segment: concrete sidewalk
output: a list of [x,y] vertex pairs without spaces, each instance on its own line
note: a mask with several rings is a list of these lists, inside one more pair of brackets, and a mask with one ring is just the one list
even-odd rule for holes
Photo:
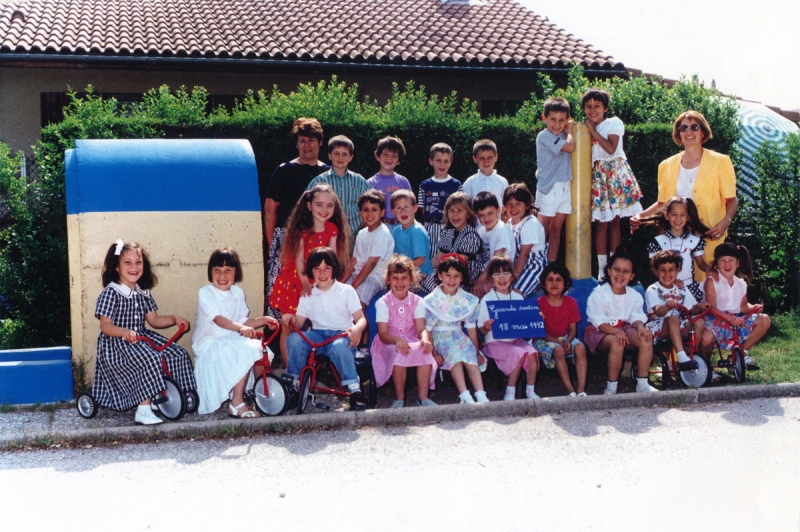
[[[54,408],[40,407],[34,411],[13,411],[0,414],[0,450],[30,446],[45,447],[61,444],[104,444],[114,442],[146,442],[205,437],[217,437],[374,426],[426,424],[446,421],[467,420],[513,416],[540,416],[572,411],[602,411],[640,407],[678,407],[688,405],[760,398],[800,396],[800,382],[769,385],[747,385],[670,391],[646,394],[628,393],[611,396],[593,395],[583,398],[553,397],[537,400],[494,401],[490,403],[465,405],[452,404],[433,407],[408,407],[401,409],[379,409],[357,412],[308,413],[302,416],[290,415],[243,420],[232,419],[225,415],[224,409],[206,416],[188,415],[180,421],[148,427],[133,425],[133,411],[119,413],[103,410],[92,420],[81,419],[75,408]],[[314,412],[311,406],[307,412]]]

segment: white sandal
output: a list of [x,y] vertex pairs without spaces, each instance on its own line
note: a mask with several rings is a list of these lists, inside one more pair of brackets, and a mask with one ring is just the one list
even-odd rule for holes
[[247,405],[244,402],[239,405],[234,407],[231,402],[228,407],[229,411],[228,416],[234,418],[238,418],[242,419],[247,418],[255,418],[260,417],[256,412],[252,410],[248,410],[239,415],[239,411]]

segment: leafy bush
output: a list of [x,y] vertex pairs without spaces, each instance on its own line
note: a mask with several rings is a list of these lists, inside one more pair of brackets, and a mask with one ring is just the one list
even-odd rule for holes
[[755,192],[756,202],[741,205],[738,219],[731,238],[738,243],[745,244],[752,254],[754,263],[754,280],[752,284],[756,300],[764,300],[771,308],[784,310],[797,307],[800,300],[800,283],[798,277],[800,270],[800,220],[797,215],[800,211],[800,133],[787,136],[785,145],[779,145],[773,142],[764,142],[755,155],[755,167],[759,179]]
[[[372,153],[379,137],[392,134],[404,140],[408,153],[397,171],[407,176],[415,188],[432,173],[427,161],[430,145],[445,141],[456,150],[451,174],[462,179],[476,172],[471,156],[472,144],[481,137],[496,141],[500,154],[497,170],[511,181],[525,181],[534,190],[536,165],[535,138],[543,126],[540,116],[544,98],[561,94],[573,104],[577,121],[584,118],[578,104],[583,91],[591,85],[607,89],[611,95],[611,114],[620,116],[627,126],[625,148],[631,165],[645,192],[645,204],[655,199],[657,164],[678,151],[671,138],[671,123],[679,112],[692,107],[706,114],[715,133],[713,148],[728,154],[739,133],[735,105],[695,83],[683,80],[673,88],[641,78],[590,82],[578,66],[569,71],[568,86],[558,89],[548,76],[540,76],[539,88],[515,115],[481,119],[475,102],[458,98],[455,93],[442,97],[428,94],[424,87],[411,82],[402,87],[395,85],[390,99],[380,106],[356,87],[337,80],[301,85],[288,95],[277,90],[250,92],[229,111],[222,107],[208,109],[208,92],[202,88],[170,90],[166,85],[146,92],[141,103],[124,106],[94,94],[91,85],[82,97],[73,92],[62,123],[45,126],[35,153],[41,179],[29,184],[14,173],[18,163],[7,151],[0,153],[0,167],[12,169],[1,175],[0,194],[7,187],[13,218],[0,234],[0,293],[6,294],[16,308],[15,327],[28,327],[28,345],[47,345],[66,342],[69,332],[69,305],[63,151],[74,147],[75,139],[100,138],[247,138],[253,147],[262,188],[277,165],[298,155],[289,133],[292,122],[300,116],[316,116],[324,126],[326,138],[345,133],[357,146],[351,169],[368,177],[379,169]],[[642,231],[635,242],[650,238]]]

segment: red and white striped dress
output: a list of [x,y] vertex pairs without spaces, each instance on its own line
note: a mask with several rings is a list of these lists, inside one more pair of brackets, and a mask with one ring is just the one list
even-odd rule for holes
[[391,335],[400,337],[409,344],[409,353],[405,355],[397,351],[395,344],[386,344],[381,341],[379,335],[375,335],[371,348],[372,359],[377,385],[381,386],[386,383],[391,375],[394,366],[411,367],[432,365],[430,388],[433,389],[437,365],[431,353],[424,354],[415,325],[415,315],[420,307],[420,317],[424,317],[424,310],[420,305],[422,298],[410,292],[403,300],[396,298],[391,291],[379,300],[377,304],[384,303],[388,311],[388,331]]

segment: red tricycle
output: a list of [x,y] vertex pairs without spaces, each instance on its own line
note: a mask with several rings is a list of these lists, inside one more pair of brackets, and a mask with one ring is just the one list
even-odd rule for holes
[[[305,342],[312,347],[305,365],[301,370],[299,377],[299,390],[296,410],[298,414],[303,414],[311,397],[312,404],[326,410],[330,408],[326,405],[316,405],[313,392],[327,393],[347,398],[351,395],[342,385],[339,373],[327,357],[322,355],[318,358],[316,354],[317,349],[330,343],[340,338],[344,338],[348,336],[346,332],[333,336],[322,342],[314,343],[292,323],[291,329],[301,337]],[[356,367],[361,383],[362,390],[366,386],[367,408],[374,408],[377,401],[377,387],[372,366],[371,355],[358,352],[355,361]],[[335,382],[334,387],[328,387],[317,382],[318,373],[325,368],[329,368]]]
[[[288,410],[290,402],[290,395],[289,386],[272,372],[270,366],[268,344],[273,340],[280,330],[279,324],[268,338],[261,332],[256,333],[261,340],[263,357],[261,361],[255,361],[253,370],[254,382],[253,388],[249,392],[252,396],[258,411],[267,416],[277,416],[282,415]],[[255,376],[255,368],[262,368],[261,376]]]
[[[162,353],[161,359],[163,380],[166,388],[150,401],[169,421],[177,421],[187,413],[194,413],[199,408],[199,397],[195,389],[184,392],[179,384],[172,376],[168,369],[166,358]],[[78,412],[85,419],[93,418],[97,413],[99,404],[90,393],[84,392],[79,395],[76,402]],[[137,340],[147,342],[157,351],[161,353],[179,338],[186,329],[185,325],[181,325],[176,333],[163,345],[157,346],[151,339],[144,336],[137,336]]]

